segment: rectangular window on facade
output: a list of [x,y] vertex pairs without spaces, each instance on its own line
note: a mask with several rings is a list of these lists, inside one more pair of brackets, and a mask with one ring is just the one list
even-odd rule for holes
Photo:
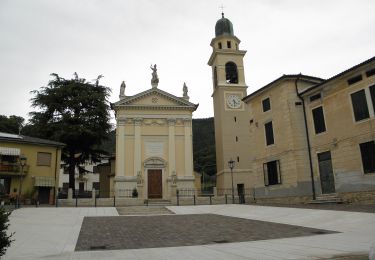
[[227,41],[227,48],[231,48],[231,41]]
[[280,184],[281,183],[281,179],[280,164],[278,160],[274,160],[276,161],[271,161],[263,164],[264,176],[264,180],[265,186]]
[[270,100],[271,99],[267,98],[263,100],[262,99],[263,112],[265,112],[271,109],[270,106]]
[[265,127],[266,143],[267,145],[271,145],[274,144],[274,137],[273,130],[272,121],[267,123],[266,122]]
[[369,89],[371,97],[373,108],[375,114],[375,85],[371,86],[370,85]]
[[92,186],[94,190],[95,189],[96,191],[100,190],[100,182],[93,182]]
[[362,160],[363,169],[365,174],[368,173],[375,173],[375,142],[373,141],[369,141],[371,142],[362,143],[360,144],[360,148]]
[[310,102],[320,99],[321,99],[321,95],[319,92],[318,94],[312,95],[310,98]]
[[326,131],[325,120],[324,118],[323,107],[321,106],[312,110],[313,119],[314,123],[315,132],[316,134],[321,133]]
[[361,90],[351,94],[352,104],[354,113],[355,121],[359,121],[364,119],[369,118],[369,112],[366,97],[365,90],[363,89]]
[[69,187],[69,183],[65,182],[64,181],[62,189],[65,191],[68,191]]
[[366,75],[367,77],[371,77],[371,76],[375,75],[375,68],[373,69],[372,69],[368,71],[366,71]]
[[353,77],[347,80],[349,86],[350,85],[351,85],[358,82],[362,80],[362,75],[358,75],[358,76]]
[[51,166],[51,159],[52,155],[51,153],[39,152],[37,154],[37,166]]

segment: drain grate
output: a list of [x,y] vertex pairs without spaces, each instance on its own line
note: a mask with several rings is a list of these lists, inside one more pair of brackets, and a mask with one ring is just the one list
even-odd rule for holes
[[216,240],[212,242],[216,243],[227,243],[230,241],[226,240]]
[[328,232],[319,230],[318,231],[314,231],[311,233],[316,234],[328,234]]
[[103,245],[99,246],[90,246],[90,250],[104,250],[108,247],[106,245]]

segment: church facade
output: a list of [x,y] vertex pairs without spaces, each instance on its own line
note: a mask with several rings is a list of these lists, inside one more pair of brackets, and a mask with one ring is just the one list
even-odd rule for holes
[[240,41],[234,34],[232,22],[223,16],[216,22],[215,35],[211,42],[212,53],[207,64],[212,68],[216,150],[217,170],[217,188],[247,194],[258,200],[278,202],[306,202],[314,199],[343,200],[347,201],[360,200],[375,201],[375,120],[375,57],[353,67],[327,80],[302,74],[292,75],[284,75],[254,92],[248,95],[243,61],[246,51],[239,48]]
[[194,186],[192,136],[192,114],[199,106],[189,101],[188,90],[185,82],[182,89],[183,97],[177,97],[158,88],[159,80],[156,65],[151,67],[152,72],[151,88],[130,97],[125,94],[125,83],[121,83],[120,100],[112,105],[112,109],[115,111],[117,124],[116,135],[116,173],[114,179],[113,192],[119,197],[125,196],[131,190],[137,189],[139,198],[152,199],[169,199],[175,195],[176,189],[186,188],[193,190]]

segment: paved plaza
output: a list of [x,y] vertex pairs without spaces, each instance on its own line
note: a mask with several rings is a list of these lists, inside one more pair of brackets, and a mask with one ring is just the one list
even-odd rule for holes
[[[237,242],[233,241],[219,241],[224,239],[218,238],[218,243],[212,243],[187,246],[176,246],[135,249],[109,250],[104,250],[99,247],[89,251],[76,251],[76,246],[85,218],[94,220],[98,217],[110,217],[111,221],[117,218],[119,227],[123,224],[121,220],[137,218],[133,216],[120,216],[115,208],[24,208],[14,211],[10,218],[10,231],[15,232],[15,241],[8,250],[6,255],[3,259],[164,259],[319,259],[365,259],[371,247],[375,242],[375,213],[370,213],[294,208],[245,205],[216,205],[212,206],[173,206],[167,208],[176,215],[150,216],[139,216],[138,218],[165,218],[171,222],[192,218],[198,219],[207,216],[212,216],[211,222],[217,223],[215,229],[221,229],[221,223],[233,218],[235,222],[249,221],[247,225],[249,229],[257,229],[251,224],[270,222],[269,227],[273,227],[275,236],[270,235],[263,240]],[[325,234],[309,234],[302,236],[283,238],[277,235],[277,224],[283,224],[287,227],[291,225],[298,226],[299,231],[317,229],[334,231],[337,233]],[[148,230],[153,230],[153,240],[161,239],[154,232],[161,226],[157,224],[148,226]],[[239,230],[250,234],[253,230],[244,230],[242,225]],[[102,224],[92,223],[93,228]],[[181,225],[189,226],[186,221]],[[181,235],[176,233],[177,238]]]

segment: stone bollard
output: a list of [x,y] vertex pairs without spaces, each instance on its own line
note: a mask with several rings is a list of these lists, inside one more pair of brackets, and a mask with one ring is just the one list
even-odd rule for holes
[[217,187],[213,187],[213,196],[216,197],[217,197]]
[[92,190],[92,200],[93,206],[94,204],[96,208],[96,191],[94,187]]
[[171,197],[176,197],[176,193],[177,187],[176,185],[171,185],[171,192],[170,197],[173,198]]
[[137,186],[138,196],[139,199],[143,199],[144,198],[143,189],[143,185],[142,184],[138,184]]
[[73,192],[72,188],[69,188],[68,191],[68,197],[66,198],[70,199],[73,199]]

